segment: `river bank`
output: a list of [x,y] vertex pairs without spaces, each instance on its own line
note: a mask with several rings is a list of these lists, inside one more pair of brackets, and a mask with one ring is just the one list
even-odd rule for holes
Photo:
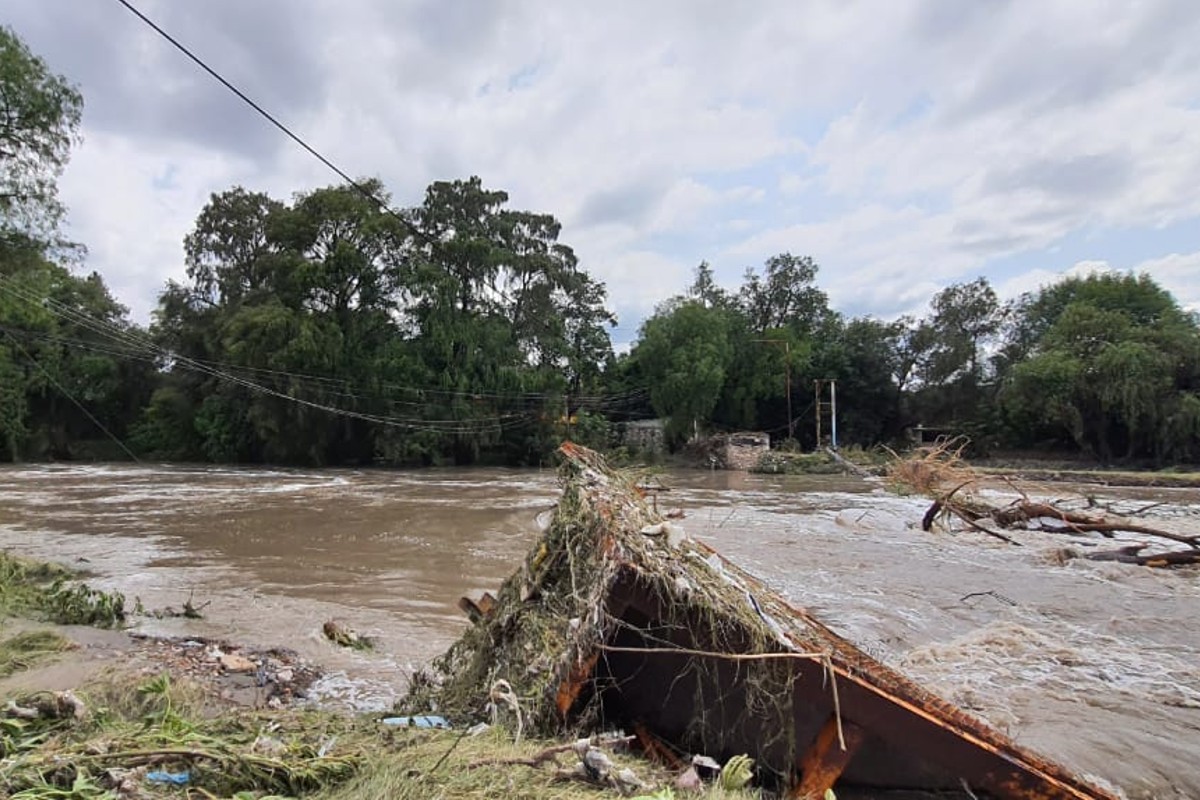
[[[1200,797],[1200,773],[1186,755],[1200,747],[1200,623],[1193,611],[1200,599],[1200,572],[1193,568],[1170,571],[1060,557],[1072,537],[1039,533],[1019,534],[1026,546],[1016,548],[973,531],[922,532],[928,499],[888,492],[883,483],[844,476],[763,475],[705,470],[667,470],[658,477],[670,489],[657,499],[664,508],[682,508],[684,528],[816,615],[848,640],[946,698],[1079,772],[1104,778],[1134,799]],[[533,470],[290,470],[183,468],[155,465],[55,465],[0,469],[0,547],[40,560],[61,560],[87,572],[91,585],[141,599],[147,609],[207,603],[203,619],[135,617],[138,633],[291,648],[326,671],[320,700],[354,711],[385,714],[405,688],[407,674],[445,650],[468,625],[456,601],[496,589],[530,551],[539,533],[536,521],[560,495],[553,472]],[[1140,512],[1147,525],[1195,533],[1200,515],[1197,490],[1020,483],[1031,498],[1071,499],[1083,509],[1090,494],[1102,506]],[[334,647],[322,634],[322,622],[333,618],[380,641],[369,653]]]
[[[977,459],[965,458],[963,462],[981,475],[1007,480],[1042,483],[1062,483],[1108,487],[1200,489],[1200,470],[1190,466],[1147,469],[1120,468],[1079,461],[1066,462],[1050,459],[1009,459],[997,458]],[[769,451],[752,471],[764,474],[816,475],[845,474],[873,474],[882,476],[899,456],[887,450],[850,448],[839,452],[792,453],[779,451]],[[698,463],[691,466],[703,467]]]
[[[531,797],[580,798],[612,795],[611,787],[588,785],[589,776],[576,770],[574,743],[518,740],[504,724],[482,725],[468,732],[395,725],[382,714],[360,714],[315,703],[307,692],[324,671],[290,652],[206,640],[151,637],[120,628],[121,619],[94,620],[99,626],[56,623],[54,595],[66,589],[92,592],[57,566],[16,560],[2,554],[5,577],[0,594],[0,695],[7,705],[0,711],[0,796],[39,800],[126,800],[179,795],[241,799],[299,797],[333,800],[366,797],[415,798],[468,798],[501,794]],[[647,786],[668,785],[672,777],[626,752],[622,741],[605,745],[615,770],[626,770]]]

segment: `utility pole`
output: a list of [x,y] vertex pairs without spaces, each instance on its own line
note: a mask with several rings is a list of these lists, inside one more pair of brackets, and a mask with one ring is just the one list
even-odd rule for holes
[[790,362],[790,344],[789,340],[769,339],[757,339],[753,341],[778,345],[782,344],[785,351],[785,391],[787,415],[788,435],[789,440],[795,440],[794,429],[794,419],[792,411],[791,383]]
[[822,437],[822,416],[821,385],[822,381],[819,379],[814,379],[814,401],[815,423],[815,441],[814,450],[820,450]]
[[[824,413],[828,409],[830,416],[831,445],[834,450],[838,449],[837,428],[836,389],[836,379],[814,379],[814,404],[816,440],[815,449],[819,450],[822,446],[822,420]],[[822,388],[825,383],[829,383],[830,397],[828,403],[822,400]]]
[[830,379],[830,399],[831,421],[831,444],[834,451],[838,450],[837,421],[836,384],[836,379]]

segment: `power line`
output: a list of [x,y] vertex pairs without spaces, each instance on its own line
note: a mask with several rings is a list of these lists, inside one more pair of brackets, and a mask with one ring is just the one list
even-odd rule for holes
[[[543,415],[538,412],[496,414],[485,419],[434,419],[374,414],[343,408],[294,396],[165,349],[151,340],[107,321],[98,319],[49,297],[40,298],[16,284],[10,276],[0,275],[0,290],[19,300],[43,309],[62,320],[82,327],[115,343],[116,350],[109,353],[154,362],[168,360],[179,366],[240,386],[249,390],[329,413],[386,426],[448,434],[473,434],[500,431],[532,424]],[[624,396],[603,397],[593,405],[601,407],[610,402],[616,407],[637,402],[644,389],[637,389]],[[63,337],[46,337],[71,346],[79,341]],[[366,398],[345,391],[342,396],[363,400],[384,398]],[[286,376],[291,374],[278,370],[265,370],[273,375]],[[476,393],[464,392],[455,396],[470,399]],[[11,338],[13,329],[5,329],[5,333]],[[231,369],[238,369],[237,365],[227,365]],[[88,348],[93,343],[80,343]]]
[[[429,401],[396,399],[389,393],[371,393],[349,390],[354,384],[349,377],[323,376],[195,358],[187,360],[217,370],[256,374],[288,380],[300,385],[312,384],[312,390],[351,399],[384,401],[390,404],[423,407],[429,405]],[[115,342],[107,347],[93,341],[0,324],[0,330],[43,341],[117,357],[157,364],[175,358],[172,351]],[[426,387],[385,381],[378,384],[379,389],[419,395],[432,395],[455,400],[471,400],[488,399],[528,404],[560,399],[566,392],[512,392],[477,390],[451,390],[438,387]],[[647,388],[637,388],[623,393],[591,395],[571,395],[572,404],[594,410],[625,407],[642,402],[650,394]],[[22,296],[9,287],[5,287],[0,276],[0,289],[21,300],[33,302],[28,296]],[[80,324],[79,320],[62,315],[69,323]],[[105,333],[106,338],[113,338],[112,333]]]
[[80,410],[98,428],[115,442],[135,463],[140,461],[128,446],[113,433],[47,371],[43,365],[36,359],[9,333],[5,330],[5,335],[13,345],[23,353],[28,361],[42,373],[46,379]]
[[115,0],[203,70],[293,141],[385,212],[398,220],[414,236],[432,244],[434,240],[410,221],[392,208],[371,190],[355,179],[308,143],[193,52],[173,36],[162,28],[127,0]]
[[[127,0],[115,0],[131,13],[251,108],[366,198],[375,204],[380,210],[399,221],[411,236],[422,241],[432,248],[438,246],[438,241],[402,214],[394,209],[373,191],[355,179],[293,131],[173,36],[162,28]],[[502,299],[513,300],[505,290],[493,285],[492,288]]]
[[[40,306],[62,319],[82,325],[99,334],[119,342],[140,344],[143,350],[174,361],[196,371],[227,381],[253,391],[333,414],[392,427],[443,433],[476,433],[515,427],[528,423],[529,419],[522,419],[516,423],[505,423],[506,415],[497,415],[496,421],[475,419],[430,420],[422,418],[408,418],[392,417],[355,411],[297,397],[199,363],[186,357],[166,350],[152,342],[140,342],[129,332],[70,308],[49,297],[40,302],[6,285],[7,279],[0,286],[16,297],[30,304]],[[527,415],[507,415],[508,419]]]
[[[478,432],[482,427],[473,420],[431,420],[383,416],[344,409],[299,398],[230,373],[230,370],[284,376],[290,379],[338,383],[339,379],[209,362],[186,357],[145,340],[128,331],[70,308],[50,298],[39,299],[25,295],[22,299],[45,308],[58,316],[111,340],[118,347],[131,348],[128,357],[156,361],[160,359],[262,393],[328,412],[379,424],[449,433]],[[127,0],[116,0],[127,10],[252,109],[385,213],[394,218],[414,237],[433,247],[438,242],[316,149]],[[508,395],[486,392],[456,392],[440,389],[404,387],[405,391],[471,398],[488,397],[505,399]],[[601,408],[611,403],[617,408],[635,401],[633,392],[625,399],[596,396],[579,400]],[[530,400],[544,400],[561,395],[557,393],[523,393],[518,397]],[[504,419],[530,415],[500,415],[484,429],[502,428]],[[341,395],[362,400],[360,396],[346,392]],[[497,287],[491,287],[503,297],[507,294]],[[8,290],[17,297],[19,291],[10,286]]]

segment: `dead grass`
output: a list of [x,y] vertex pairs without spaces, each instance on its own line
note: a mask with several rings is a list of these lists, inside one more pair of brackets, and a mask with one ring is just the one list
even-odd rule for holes
[[0,678],[4,678],[38,665],[71,647],[71,643],[57,632],[46,630],[34,630],[18,633],[0,642]]
[[970,493],[979,479],[979,475],[961,456],[970,443],[964,436],[950,439],[940,439],[935,444],[918,448],[903,456],[895,453],[887,473],[887,481],[890,488],[897,493],[907,495],[915,494],[937,499],[945,497],[949,493],[961,494]]
[[[524,741],[519,745],[514,744],[511,732],[503,728],[494,728],[476,737],[464,737],[453,731],[428,732],[399,731],[387,745],[390,752],[370,761],[351,781],[313,796],[325,800],[355,800],[368,797],[391,798],[398,800],[428,800],[433,797],[449,800],[472,800],[498,797],[549,800],[584,800],[592,798],[620,796],[612,789],[558,777],[559,766],[551,762],[534,768],[519,764],[498,764],[493,762],[529,758],[555,742],[547,741]],[[616,767],[631,769],[647,786],[646,793],[671,785],[672,776],[629,754],[617,752],[610,755]],[[568,752],[560,756],[561,769],[569,769],[580,761],[574,753]],[[726,796],[746,798],[748,793]]]
[[[549,749],[561,749],[562,741],[526,740],[516,745],[512,730],[500,724],[471,737],[462,731],[396,728],[382,725],[377,719],[308,709],[205,715],[206,698],[200,688],[160,676],[138,683],[129,675],[113,674],[79,691],[85,715],[56,714],[52,711],[32,720],[0,713],[0,795],[35,800],[103,800],[179,796],[181,790],[157,787],[148,781],[147,772],[188,773],[187,797],[241,800],[294,797],[346,800],[351,798],[454,799],[505,797],[574,800],[618,796],[614,789],[563,777],[580,762],[576,753],[567,749],[536,767],[518,763]],[[606,749],[616,769],[629,768],[651,793],[671,784],[674,776],[627,752]],[[20,709],[55,708],[50,695],[11,698]],[[723,792],[710,797],[745,798],[750,794]]]

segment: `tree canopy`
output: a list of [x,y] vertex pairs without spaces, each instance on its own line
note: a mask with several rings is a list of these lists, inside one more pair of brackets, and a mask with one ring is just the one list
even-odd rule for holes
[[746,271],[740,286],[722,287],[709,263],[700,263],[691,286],[659,305],[626,355],[614,356],[605,287],[582,267],[552,214],[509,208],[509,195],[474,178],[432,183],[414,206],[397,208],[380,180],[308,189],[284,200],[238,185],[212,195],[184,241],[181,277],[164,286],[149,329],[134,326],[98,274],[77,274],[61,235],[57,182],[78,134],[83,98],[6,28],[0,28],[0,455],[2,459],[147,456],[186,460],[312,464],[537,463],[567,434],[607,445],[612,426],[629,417],[661,415],[675,444],[698,432],[758,428],[810,448],[824,444],[809,421],[826,411],[827,387],[836,380],[842,442],[896,442],[915,423],[970,435],[978,446],[1082,453],[1104,461],[1178,462],[1200,460],[1200,322],[1149,276],[1111,273],[1066,278],[1005,304],[984,277],[948,286],[934,294],[923,317],[849,318],[830,307],[814,258],[783,252]]
[[[468,464],[493,453],[508,460],[537,460],[569,394],[596,390],[604,362],[611,357],[604,287],[580,269],[572,249],[558,241],[560,226],[552,216],[508,210],[506,193],[485,189],[478,178],[430,185],[422,206],[395,213],[354,187],[333,186],[301,194],[288,203],[237,187],[212,197],[186,241],[189,283],[170,285],[163,294],[152,332],[164,350],[185,358],[169,365],[138,435],[141,447],[179,457],[319,463],[432,461],[447,458]],[[377,180],[359,184],[387,203],[387,196]],[[221,364],[218,370],[195,369],[196,364]]]
[[[1010,358],[1016,358],[1006,373],[1002,393],[1003,406],[1013,429],[1033,432],[1051,441],[1067,439],[1069,443],[1104,461],[1145,457],[1159,462],[1200,458],[1200,330],[1194,317],[1185,313],[1171,296],[1147,276],[1101,274],[1064,280],[1018,302],[1010,338]],[[1037,442],[1027,433],[1025,442]]]
[[83,102],[79,91],[64,78],[53,73],[42,59],[33,54],[11,29],[0,26],[0,237],[7,239],[17,236],[44,243],[54,236],[63,210],[57,198],[57,181],[69,157],[70,149],[77,137]]

